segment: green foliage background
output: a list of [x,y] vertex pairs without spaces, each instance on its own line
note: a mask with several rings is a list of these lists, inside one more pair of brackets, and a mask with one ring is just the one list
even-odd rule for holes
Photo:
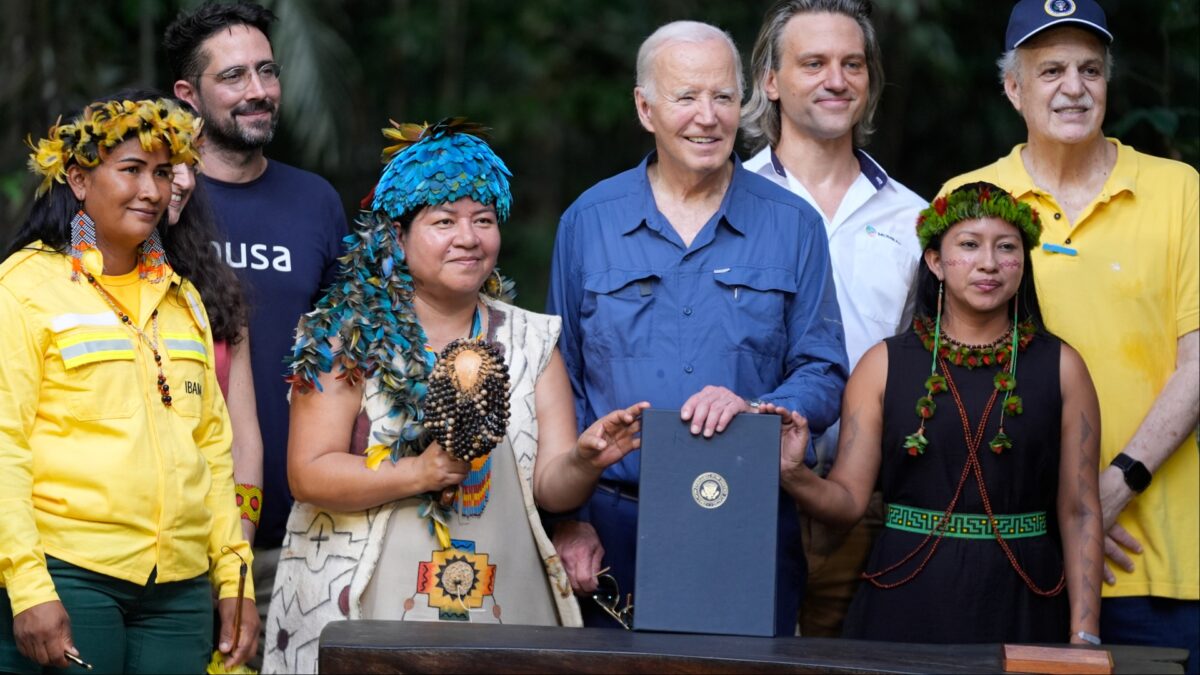
[[[700,19],[730,31],[747,59],[768,1],[706,0],[268,0],[280,19],[271,34],[284,83],[283,122],[268,155],[323,174],[339,191],[350,215],[379,171],[380,129],[388,120],[421,121],[462,114],[493,127],[493,143],[515,174],[514,216],[505,227],[501,267],[518,282],[520,304],[538,310],[543,304],[550,251],[559,214],[590,184],[634,165],[653,145],[638,123],[631,103],[636,46],[658,25],[674,19]],[[882,43],[887,84],[870,151],[897,179],[929,198],[946,178],[996,159],[1024,138],[1023,124],[1002,95],[995,69],[1011,4],[1004,0],[876,0],[874,18]],[[161,32],[180,8],[196,6],[195,0],[5,0],[0,28],[0,237],[7,239],[23,217],[35,183],[24,167],[26,134],[41,135],[56,116],[124,86],[170,87],[160,45]],[[1196,0],[1103,0],[1114,34],[1115,76],[1110,84],[1106,132],[1142,150],[1200,165],[1200,16]]]

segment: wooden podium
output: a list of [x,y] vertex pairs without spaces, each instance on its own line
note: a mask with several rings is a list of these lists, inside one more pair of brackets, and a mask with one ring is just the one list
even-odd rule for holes
[[[1003,648],[997,644],[961,645],[904,644],[818,638],[764,638],[636,632],[622,630],[382,621],[343,621],[330,623],[320,635],[319,664],[320,673],[538,673],[543,672],[598,673],[778,673],[849,672],[928,673],[994,673],[1004,671]],[[1182,673],[1185,650],[1126,646],[1104,646],[1111,652],[1115,673]]]

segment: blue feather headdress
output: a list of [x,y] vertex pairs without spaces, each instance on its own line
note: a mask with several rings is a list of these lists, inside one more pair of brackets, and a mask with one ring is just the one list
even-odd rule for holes
[[395,218],[424,207],[453,202],[468,197],[482,204],[492,204],[501,222],[507,220],[512,202],[509,180],[511,173],[503,162],[482,138],[485,129],[460,117],[441,121],[433,125],[399,124],[391,120],[392,129],[383,129],[384,136],[397,142],[382,151],[386,166],[374,190],[371,205],[372,210],[382,211]]

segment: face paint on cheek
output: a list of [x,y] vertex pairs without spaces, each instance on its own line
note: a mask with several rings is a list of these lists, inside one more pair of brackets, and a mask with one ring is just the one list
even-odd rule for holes
[[970,265],[969,261],[959,258],[943,258],[943,265],[947,267],[958,267]]
[[1002,261],[999,266],[1003,269],[1011,270],[1019,269],[1023,264],[1019,261]]

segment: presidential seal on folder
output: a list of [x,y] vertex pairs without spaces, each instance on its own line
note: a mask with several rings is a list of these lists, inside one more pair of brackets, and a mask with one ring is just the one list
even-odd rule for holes
[[677,410],[651,410],[642,413],[642,434],[634,628],[640,630],[770,636],[776,632],[777,540],[781,417],[773,414],[738,414],[724,431],[709,438],[692,434]]

